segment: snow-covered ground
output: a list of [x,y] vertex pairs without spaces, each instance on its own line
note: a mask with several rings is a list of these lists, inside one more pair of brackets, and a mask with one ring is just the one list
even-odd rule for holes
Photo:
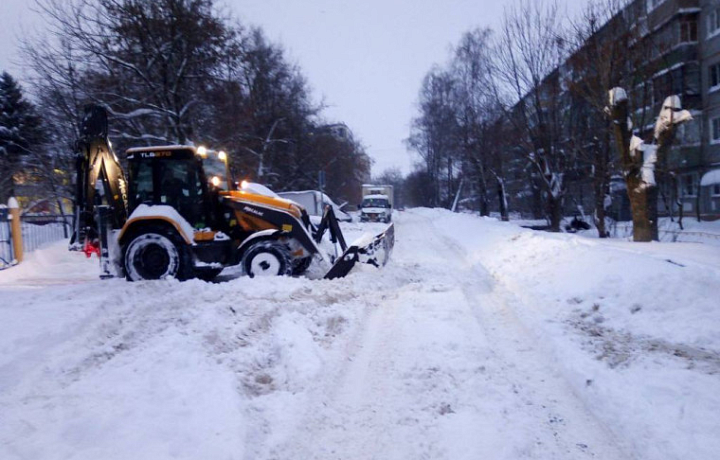
[[[534,232],[506,223],[438,210],[419,209],[396,214],[396,246],[391,263],[381,271],[364,265],[345,278],[331,281],[302,278],[235,279],[215,284],[195,280],[128,283],[122,280],[98,281],[97,261],[65,250],[64,243],[34,252],[23,265],[0,272],[0,459],[8,459],[566,459],[715,459],[720,451],[720,248],[692,243],[640,244]],[[369,226],[346,224],[345,229],[356,236]]]

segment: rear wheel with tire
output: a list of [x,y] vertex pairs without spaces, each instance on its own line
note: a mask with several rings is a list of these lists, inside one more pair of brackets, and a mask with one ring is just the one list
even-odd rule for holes
[[285,244],[272,240],[261,240],[250,245],[243,254],[241,260],[241,265],[245,274],[251,277],[260,276],[288,276],[292,274],[293,268],[289,251]]
[[181,242],[177,241],[177,237],[170,232],[160,228],[150,228],[133,236],[125,247],[123,259],[126,277],[129,281],[152,280],[167,278],[175,278],[183,280],[191,277],[191,263],[187,247]]

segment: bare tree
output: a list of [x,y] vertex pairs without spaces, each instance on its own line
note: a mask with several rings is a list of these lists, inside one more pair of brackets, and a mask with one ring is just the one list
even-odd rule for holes
[[495,184],[498,195],[499,210],[503,219],[507,221],[507,201],[502,168],[503,164],[503,145],[501,133],[503,112],[498,98],[499,94],[493,72],[492,52],[490,40],[492,32],[488,29],[476,29],[464,34],[455,50],[450,67],[455,83],[454,107],[458,128],[458,143],[462,153],[462,157],[466,164],[463,169],[465,177],[472,177],[476,186],[481,215],[489,215],[491,195],[489,182]]
[[[35,68],[54,75],[65,88],[70,88],[74,74],[81,73],[81,84],[85,98],[106,106],[114,119],[115,137],[135,142],[159,141],[184,143],[196,137],[195,120],[202,107],[200,101],[208,86],[218,79],[221,63],[226,62],[236,31],[217,15],[212,0],[117,1],[113,0],[42,0],[39,5],[50,20],[51,31],[62,39],[58,45],[46,40],[41,46],[28,45]],[[72,50],[72,61],[68,62],[62,48]]]
[[459,181],[458,176],[461,169],[457,134],[458,126],[453,104],[455,93],[455,80],[450,72],[436,67],[429,72],[424,79],[419,98],[420,115],[413,120],[408,145],[419,154],[423,161],[423,166],[429,180],[427,186],[430,190],[430,206],[441,206],[450,207]]
[[579,142],[578,156],[581,160],[591,165],[595,205],[594,219],[600,237],[608,236],[606,225],[606,211],[611,202],[610,189],[611,176],[616,172],[617,166],[614,158],[611,120],[606,116],[607,92],[615,86],[627,85],[638,89],[634,92],[640,106],[636,118],[638,126],[645,126],[648,118],[645,108],[650,104],[652,97],[649,84],[656,69],[650,58],[657,47],[653,35],[646,35],[640,26],[639,17],[633,11],[634,2],[630,0],[595,0],[589,3],[581,15],[573,21],[569,38],[575,49],[567,63],[568,73],[567,84],[572,96],[582,102],[581,113],[576,118],[583,126],[574,132]]
[[559,231],[566,191],[565,174],[574,167],[574,153],[567,143],[567,131],[572,115],[559,70],[568,52],[563,21],[556,3],[550,3],[521,0],[514,6],[507,9],[497,44],[496,72],[504,90],[511,94],[510,103],[505,107],[507,117],[517,134],[517,148],[523,152],[541,186],[549,220],[553,231]]
[[405,206],[407,200],[406,196],[405,183],[406,178],[403,175],[400,169],[396,167],[392,167],[385,170],[379,175],[377,177],[373,177],[372,182],[376,184],[385,184],[393,186],[394,200],[394,204],[395,208],[400,208]]
[[351,150],[360,172],[349,169],[336,171],[339,183],[354,183],[356,176],[370,173],[367,161],[358,161],[364,154],[359,143],[343,144],[332,159],[321,158],[313,135],[323,123],[318,117],[322,107],[312,102],[309,86],[297,65],[289,61],[283,48],[267,39],[261,29],[245,27],[220,14],[216,0],[37,0],[47,17],[51,37],[27,42],[25,51],[34,70],[34,89],[46,123],[54,131],[55,151],[72,151],[83,106],[88,103],[100,104],[109,110],[111,135],[120,152],[130,146],[174,143],[211,145],[227,151],[238,174],[277,189],[314,186],[318,170],[330,163],[348,165],[346,151]]

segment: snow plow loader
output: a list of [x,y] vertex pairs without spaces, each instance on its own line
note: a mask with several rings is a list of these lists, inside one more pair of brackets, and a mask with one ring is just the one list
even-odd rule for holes
[[[95,252],[100,258],[101,278],[123,276],[132,281],[168,278],[187,279],[195,277],[210,281],[228,266],[240,265],[244,274],[251,276],[301,275],[318,259],[330,260],[331,266],[324,279],[345,277],[359,261],[380,267],[386,264],[394,245],[394,228],[392,224],[379,234],[347,245],[331,206],[327,206],[319,226],[312,223],[305,209],[292,201],[242,190],[233,180],[226,153],[198,147],[182,145],[133,148],[126,151],[129,168],[127,179],[108,138],[107,112],[100,106],[88,106],[85,111],[78,143],[76,195],[73,236],[70,243],[71,249],[82,250],[89,256]],[[325,234],[333,245],[333,254],[320,248]]]

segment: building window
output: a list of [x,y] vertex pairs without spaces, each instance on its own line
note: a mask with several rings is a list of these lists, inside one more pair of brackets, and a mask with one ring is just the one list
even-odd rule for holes
[[700,126],[697,120],[692,120],[677,126],[677,138],[679,143],[687,145],[697,145],[701,143],[700,134]]
[[689,63],[683,67],[684,74],[683,75],[683,85],[684,83],[683,93],[689,95],[699,95],[701,92],[700,73],[699,68],[696,63]]
[[[673,94],[673,85],[672,78],[669,71],[666,71],[665,73],[655,78],[653,82],[654,97],[653,101],[663,101],[668,95]],[[720,86],[720,64],[718,64],[718,83]]]
[[720,63],[716,63],[709,67],[709,90],[714,90],[720,88]]
[[711,189],[711,195],[715,197],[720,196],[720,184],[716,184],[718,183],[714,184],[713,185]]
[[697,23],[694,18],[684,18],[680,20],[680,43],[694,42],[698,42],[698,32]]
[[695,197],[697,192],[697,175],[693,173],[689,174],[681,175],[680,182],[680,188],[679,195],[682,197]]
[[710,143],[715,144],[720,143],[720,117],[710,119]]
[[679,95],[683,94],[684,89],[683,74],[685,70],[681,67],[669,72],[671,90],[669,94],[674,94]]
[[716,9],[709,13],[707,19],[708,37],[716,36],[720,31],[720,10]]

